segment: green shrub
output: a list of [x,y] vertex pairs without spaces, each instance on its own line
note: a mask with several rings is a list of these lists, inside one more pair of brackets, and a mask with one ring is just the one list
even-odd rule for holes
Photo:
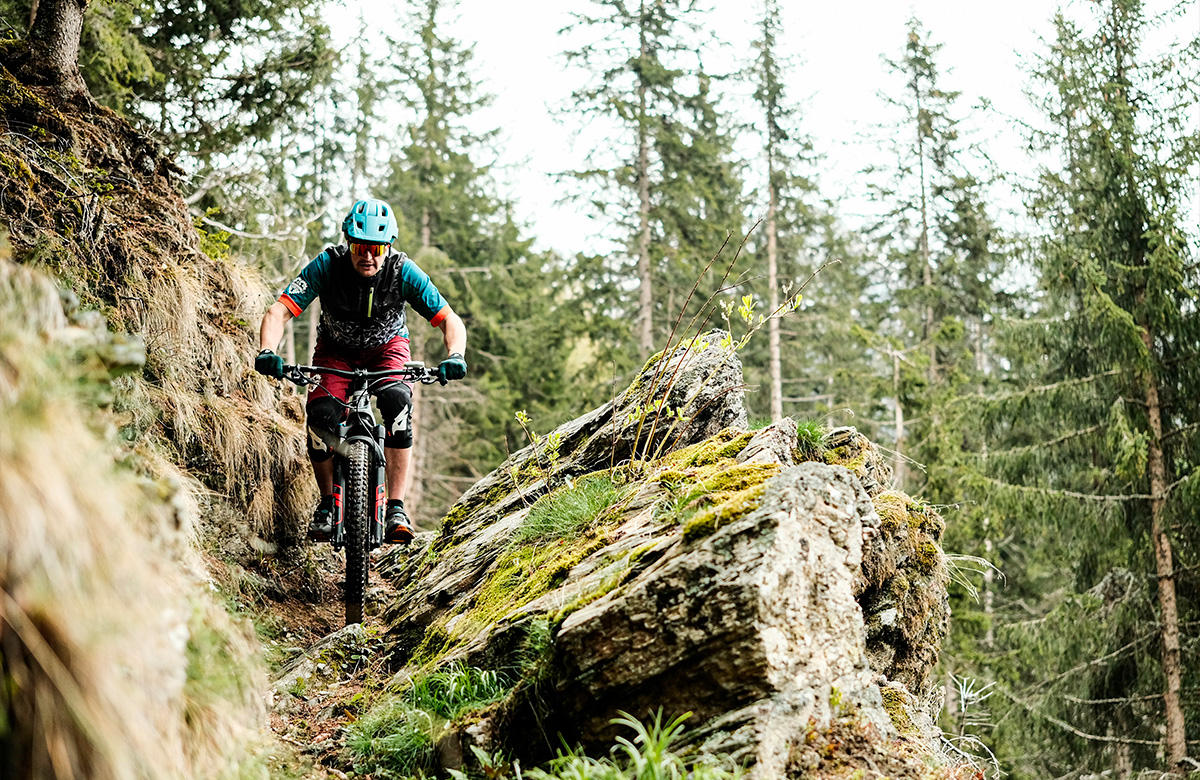
[[797,460],[802,461],[819,459],[825,451],[825,437],[828,432],[827,428],[819,421],[811,420],[798,420],[797,425],[797,446],[795,455]]
[[433,748],[434,720],[428,713],[414,708],[403,698],[393,698],[372,709],[364,716],[349,726],[345,744],[355,772],[381,778],[407,778],[431,769],[433,761]]
[[403,695],[389,697],[377,703],[361,718],[348,726],[345,744],[349,759],[356,773],[369,774],[380,780],[396,780],[424,774],[432,769],[435,739],[445,723],[469,711],[501,699],[508,693],[507,682],[496,672],[454,664],[446,669],[420,676]]
[[534,780],[654,780],[731,780],[742,777],[743,773],[740,767],[727,768],[706,763],[697,763],[689,766],[683,757],[673,750],[673,746],[683,731],[683,723],[691,714],[687,713],[665,723],[660,710],[646,725],[625,712],[612,723],[633,729],[633,738],[619,737],[610,757],[598,759],[589,757],[580,750],[567,751],[551,762],[546,769],[533,769],[524,773],[524,777]]

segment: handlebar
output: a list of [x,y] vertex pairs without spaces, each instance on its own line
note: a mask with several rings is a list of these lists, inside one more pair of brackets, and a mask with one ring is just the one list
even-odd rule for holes
[[400,369],[389,369],[377,371],[370,371],[363,369],[356,369],[350,371],[328,367],[287,364],[283,365],[283,378],[301,386],[318,384],[319,380],[312,375],[329,374],[350,379],[370,380],[388,378],[397,378],[403,381],[431,384],[436,382],[445,385],[447,381],[439,378],[436,370],[427,368],[422,361],[409,361]]

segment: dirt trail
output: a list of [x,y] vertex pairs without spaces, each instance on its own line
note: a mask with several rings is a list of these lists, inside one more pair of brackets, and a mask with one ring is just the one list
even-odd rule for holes
[[380,608],[394,598],[398,590],[375,570],[380,557],[387,554],[387,548],[373,552],[366,617],[362,625],[366,639],[360,650],[319,653],[314,658],[313,647],[344,627],[344,555],[321,543],[303,549],[304,558],[290,567],[265,565],[257,568],[269,585],[253,610],[270,668],[273,685],[298,663],[307,660],[316,664],[314,674],[286,690],[272,690],[269,727],[277,738],[318,763],[318,770],[340,778],[348,767],[342,751],[344,727],[360,715],[364,707],[392,674],[382,638],[384,627],[379,616]]

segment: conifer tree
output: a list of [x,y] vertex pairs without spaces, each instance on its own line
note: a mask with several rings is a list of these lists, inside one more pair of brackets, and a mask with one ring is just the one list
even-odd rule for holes
[[[407,26],[413,37],[391,42],[403,104],[411,115],[399,153],[393,156],[377,193],[395,207],[413,231],[414,257],[467,323],[470,376],[463,386],[425,392],[415,400],[412,482],[406,507],[425,522],[434,519],[471,482],[505,458],[505,446],[520,449],[524,434],[513,418],[516,410],[525,410],[539,426],[559,422],[554,412],[565,403],[567,394],[556,392],[571,341],[554,332],[554,294],[543,266],[549,259],[535,254],[513,220],[509,206],[495,194],[490,171],[484,162],[493,133],[474,134],[468,127],[470,117],[492,99],[480,91],[472,71],[473,49],[445,32],[444,20],[457,5],[445,0],[413,0]],[[413,356],[433,366],[445,356],[439,339],[430,337],[427,325],[410,321]]]
[[[967,337],[968,325],[982,333],[997,299],[991,285],[1001,266],[1001,257],[995,250],[998,237],[985,207],[983,183],[969,171],[954,104],[960,93],[943,89],[936,59],[942,44],[932,44],[920,21],[910,19],[904,55],[889,63],[892,72],[905,78],[904,92],[884,100],[901,111],[904,117],[894,146],[896,165],[889,169],[869,169],[875,175],[886,173],[886,178],[872,182],[873,195],[886,209],[875,231],[886,259],[882,286],[890,306],[885,319],[877,325],[867,324],[870,345],[886,356],[886,376],[892,398],[895,442],[894,470],[898,484],[905,484],[911,454],[925,462],[933,456],[931,450],[910,453],[909,438],[928,444],[937,430],[935,394],[944,393],[976,369],[975,344]],[[910,429],[914,411],[924,420],[915,432]]]
[[1052,157],[1031,197],[1031,213],[1045,228],[1034,255],[1042,292],[1037,316],[1018,330],[1026,346],[1008,353],[1016,368],[1033,368],[1036,384],[1013,388],[971,409],[988,423],[975,463],[975,486],[1005,534],[1020,540],[1003,550],[1006,575],[1028,596],[1017,618],[996,633],[1005,653],[992,661],[995,674],[1007,684],[1031,677],[1038,683],[1005,689],[1004,726],[996,731],[997,750],[1020,778],[1117,767],[1123,776],[1142,768],[1175,771],[1187,769],[1188,725],[1196,722],[1195,700],[1183,695],[1200,687],[1196,664],[1185,657],[1194,640],[1197,614],[1197,483],[1195,475],[1200,427],[1200,327],[1195,222],[1184,215],[1194,206],[1188,170],[1200,161],[1200,142],[1179,119],[1196,111],[1200,46],[1195,39],[1156,58],[1141,51],[1147,31],[1171,18],[1148,19],[1140,0],[1106,0],[1076,20],[1055,16],[1056,38],[1035,73],[1047,89],[1041,103],[1049,128],[1033,136],[1034,147]]
[[[566,53],[568,62],[590,69],[592,80],[573,94],[575,110],[587,118],[615,122],[619,137],[607,139],[590,153],[587,169],[571,172],[580,181],[593,185],[587,197],[599,214],[616,224],[626,248],[625,258],[613,264],[601,258],[579,259],[579,272],[590,272],[593,289],[616,293],[601,306],[605,331],[595,330],[596,338],[620,342],[632,321],[633,335],[643,359],[652,351],[656,340],[664,340],[674,321],[667,322],[672,290],[684,290],[680,284],[667,284],[668,295],[659,295],[655,288],[666,279],[695,278],[720,245],[699,246],[739,227],[733,206],[741,187],[728,161],[730,139],[711,94],[711,79],[704,71],[691,39],[695,37],[699,6],[695,0],[593,0],[594,13],[577,15],[577,23],[570,30],[578,35],[600,33],[601,40]],[[620,280],[636,278],[636,302]],[[670,260],[687,262],[689,269],[670,268]]]
[[[766,165],[765,174],[767,207],[761,231],[765,239],[765,257],[767,304],[770,311],[778,309],[782,285],[798,283],[802,268],[795,262],[809,231],[816,232],[817,211],[805,200],[815,198],[815,187],[812,181],[798,172],[799,165],[810,160],[813,155],[811,140],[797,129],[798,111],[789,101],[785,91],[788,63],[780,51],[780,39],[783,32],[780,6],[777,0],[764,0],[758,25],[759,36],[754,43],[756,55],[748,74],[760,112],[762,126],[758,129]],[[769,416],[773,420],[783,417],[783,371],[781,328],[785,325],[778,318],[768,322],[767,372],[769,384]]]

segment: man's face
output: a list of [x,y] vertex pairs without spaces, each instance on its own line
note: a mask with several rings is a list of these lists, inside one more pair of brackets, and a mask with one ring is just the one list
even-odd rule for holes
[[362,277],[371,278],[379,272],[388,249],[388,245],[375,245],[350,242],[351,260],[354,268]]

